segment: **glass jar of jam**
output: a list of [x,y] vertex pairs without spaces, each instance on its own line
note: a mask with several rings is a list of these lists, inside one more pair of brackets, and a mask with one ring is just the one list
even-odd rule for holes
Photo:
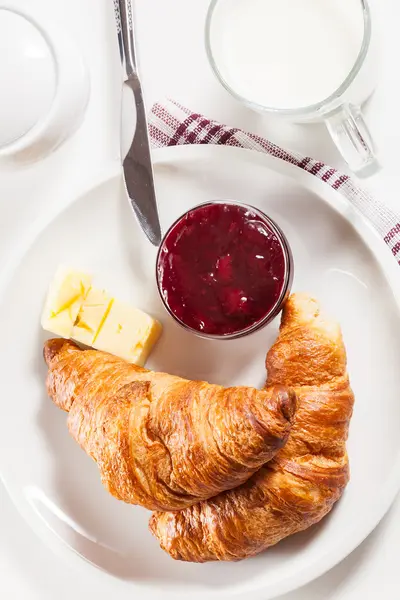
[[274,221],[256,208],[235,201],[217,201],[200,205],[188,211],[173,224],[164,237],[157,258],[157,282],[161,298],[168,312],[182,326],[200,336],[215,339],[233,339],[253,333],[268,324],[280,311],[290,292],[293,276],[293,257],[286,237]]

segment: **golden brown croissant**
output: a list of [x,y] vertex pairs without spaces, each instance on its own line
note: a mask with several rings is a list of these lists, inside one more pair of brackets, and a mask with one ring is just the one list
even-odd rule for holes
[[284,310],[279,338],[267,356],[268,387],[284,383],[295,388],[299,404],[288,443],[270,463],[259,471],[246,483],[240,487],[177,513],[154,513],[149,526],[164,550],[176,559],[198,562],[217,560],[239,560],[256,554],[286,537],[309,527],[322,519],[340,497],[349,479],[348,460],[345,447],[353,404],[353,397],[346,370],[346,355],[339,326],[321,317],[318,302],[304,295],[294,295],[288,301]]
[[68,423],[70,433],[81,446],[98,464],[103,484],[113,496],[128,503],[139,504],[153,510],[173,510],[186,507],[246,481],[262,464],[271,459],[287,440],[296,404],[295,394],[281,385],[267,391],[236,387],[227,389],[203,382],[188,381],[167,374],[150,372],[125,362],[113,356],[92,350],[81,350],[73,342],[57,339],[45,343],[44,356],[49,368],[47,387],[50,396],[59,407],[69,412]]

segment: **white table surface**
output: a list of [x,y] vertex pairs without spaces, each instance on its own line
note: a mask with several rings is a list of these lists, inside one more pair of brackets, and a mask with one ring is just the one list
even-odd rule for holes
[[[4,259],[39,212],[55,201],[67,202],[118,167],[120,79],[118,52],[115,39],[111,0],[9,0],[9,4],[36,10],[46,10],[66,28],[81,46],[90,69],[92,93],[87,115],[81,129],[60,150],[38,165],[14,171],[0,170],[0,252]],[[167,95],[211,117],[267,136],[277,143],[315,157],[339,168],[345,168],[323,125],[297,126],[264,119],[242,107],[229,97],[214,79],[207,62],[203,44],[203,29],[208,0],[136,0],[142,72],[148,105]],[[0,596],[12,600],[42,600],[95,598],[101,600],[112,597],[109,589],[94,591],[81,581],[69,566],[59,561],[36,537],[20,517],[0,483]],[[375,600],[380,597],[400,598],[398,578],[398,552],[400,544],[400,500],[398,500],[371,537],[338,567],[303,589],[285,596],[283,600]],[[379,86],[367,109],[367,119],[380,147],[384,170],[365,185],[395,209],[400,202],[397,190],[400,179],[399,157],[400,137],[399,111],[400,71],[398,67],[400,6],[397,0],[373,0],[375,21],[382,31],[382,68]]]

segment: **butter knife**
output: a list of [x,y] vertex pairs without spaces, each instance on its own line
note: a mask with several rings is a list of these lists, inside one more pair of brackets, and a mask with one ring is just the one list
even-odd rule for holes
[[132,91],[134,96],[137,114],[135,134],[130,148],[122,164],[124,172],[125,184],[132,208],[145,234],[153,245],[160,246],[162,236],[157,205],[146,114],[141,85],[137,69],[133,16],[131,0],[114,0],[114,5],[117,29],[122,65],[124,69],[124,82]]

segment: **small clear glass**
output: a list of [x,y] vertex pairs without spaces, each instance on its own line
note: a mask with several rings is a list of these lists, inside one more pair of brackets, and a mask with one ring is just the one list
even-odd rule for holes
[[350,169],[361,177],[367,177],[377,172],[381,168],[377,159],[375,145],[363,116],[361,106],[369,98],[376,86],[378,69],[376,45],[376,36],[372,34],[371,12],[367,0],[358,0],[364,24],[364,34],[359,54],[353,67],[340,86],[328,97],[313,105],[287,109],[276,106],[263,106],[250,97],[245,97],[227,81],[214,51],[214,42],[218,33],[218,27],[214,24],[216,12],[230,0],[211,0],[206,22],[205,42],[208,59],[217,78],[226,90],[239,101],[256,111],[275,115],[297,123],[321,121],[325,123],[334,141]]
[[76,131],[83,121],[90,94],[90,84],[89,73],[81,53],[76,44],[58,23],[52,20],[46,12],[34,7],[16,7],[14,2],[0,0],[0,28],[2,45],[9,51],[0,57],[2,62],[0,72],[3,77],[2,84],[7,87],[7,92],[0,102],[0,106],[3,110],[0,118],[8,118],[8,127],[3,126],[4,130],[12,133],[0,135],[0,161],[2,165],[23,165],[33,163],[45,157],[56,149]]
[[[291,249],[288,241],[285,235],[281,229],[273,220],[260,210],[250,205],[235,201],[229,200],[219,200],[200,204],[186,212],[173,223],[164,236],[158,251],[156,266],[156,277],[159,294],[165,308],[172,318],[183,328],[201,338],[219,340],[228,340],[239,339],[262,329],[274,319],[281,311],[290,294],[294,275],[294,261]],[[262,221],[264,221],[268,228],[273,231],[280,243],[285,261],[284,274],[284,280],[281,293],[275,304],[267,314],[261,319],[248,328],[229,334],[220,335],[206,334],[194,329],[179,319],[171,309],[164,295],[160,279],[160,270],[159,266],[165,243],[173,229],[181,222],[185,220],[187,214],[213,204],[233,204],[251,211],[259,216]]]

